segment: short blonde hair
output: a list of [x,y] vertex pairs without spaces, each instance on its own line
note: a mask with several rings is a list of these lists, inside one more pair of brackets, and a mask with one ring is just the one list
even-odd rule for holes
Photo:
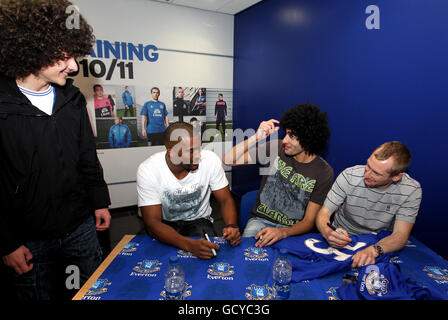
[[392,142],[387,142],[378,147],[373,153],[376,159],[381,160],[386,160],[393,156],[394,160],[395,160],[390,173],[391,176],[395,176],[400,173],[405,172],[410,164],[411,160],[411,154],[408,148],[402,143],[398,141],[390,141]]

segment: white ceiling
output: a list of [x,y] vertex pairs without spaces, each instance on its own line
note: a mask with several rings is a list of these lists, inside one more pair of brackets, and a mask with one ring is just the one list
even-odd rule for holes
[[228,14],[234,15],[263,0],[149,0],[164,3],[189,7],[201,9],[211,11]]

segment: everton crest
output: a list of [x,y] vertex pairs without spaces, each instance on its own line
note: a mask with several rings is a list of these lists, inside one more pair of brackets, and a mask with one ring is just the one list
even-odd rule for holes
[[150,274],[158,272],[160,269],[160,267],[161,263],[157,260],[142,260],[144,261],[138,263],[138,265],[133,268],[134,271],[141,274]]
[[184,258],[188,258],[197,259],[196,255],[195,257],[191,252],[185,251],[180,249],[180,250],[177,251],[178,258],[179,257]]
[[447,270],[436,266],[428,266],[424,267],[423,271],[427,272],[427,275],[432,278],[438,280],[444,281],[448,281],[448,275]]
[[337,295],[337,291],[338,287],[330,287],[326,292],[329,296],[328,295],[328,300],[340,300]]
[[228,263],[223,262],[219,262],[217,263],[213,263],[215,264],[208,266],[211,267],[207,269],[207,278],[212,280],[216,279],[227,280],[233,280],[233,276],[235,272],[232,268],[235,268]]
[[132,253],[136,251],[138,246],[139,246],[139,243],[135,242],[128,242],[123,248],[120,253],[122,255],[132,255]]
[[104,293],[108,291],[107,285],[108,286],[112,285],[111,284],[108,279],[99,279],[95,281],[95,282],[86,294],[86,296],[99,295]]
[[[185,281],[185,286],[182,294],[183,298],[184,299],[185,299],[191,296],[192,292],[191,291],[192,285],[190,285],[186,282]],[[164,289],[160,294],[160,296],[164,299],[166,299],[166,292]]]
[[266,249],[255,247],[250,247],[246,249],[245,248],[244,254],[246,261],[255,261],[253,260],[262,261],[267,261],[268,254]]
[[246,288],[247,292],[245,293],[245,297],[249,300],[271,300],[274,298],[272,289],[268,287],[267,283],[263,286],[258,286],[254,284],[253,283],[250,287]]
[[365,286],[369,294],[372,295],[382,296],[388,293],[388,288],[389,280],[387,279],[382,275],[381,275],[376,271],[371,271],[365,278]]

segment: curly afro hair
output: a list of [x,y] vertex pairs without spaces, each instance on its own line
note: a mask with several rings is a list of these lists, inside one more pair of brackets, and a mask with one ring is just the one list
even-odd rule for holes
[[92,29],[83,17],[79,14],[79,28],[68,28],[67,23],[72,13],[66,13],[67,8],[73,4],[65,0],[0,0],[0,73],[13,78],[24,78],[31,74],[36,74],[43,68],[53,65],[56,61],[65,59],[69,57],[80,58],[90,53],[90,49],[95,40]]
[[290,129],[293,135],[297,137],[303,149],[310,154],[320,154],[325,148],[330,135],[330,130],[328,123],[327,114],[319,109],[317,105],[310,103],[302,103],[304,104],[299,104],[292,108],[287,110],[283,115],[280,122],[281,127],[285,130]]

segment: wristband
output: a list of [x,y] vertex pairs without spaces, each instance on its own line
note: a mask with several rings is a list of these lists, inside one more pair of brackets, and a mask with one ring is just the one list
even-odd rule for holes
[[235,228],[239,229],[238,225],[234,224],[229,224],[224,227],[225,228],[229,228],[227,227]]

